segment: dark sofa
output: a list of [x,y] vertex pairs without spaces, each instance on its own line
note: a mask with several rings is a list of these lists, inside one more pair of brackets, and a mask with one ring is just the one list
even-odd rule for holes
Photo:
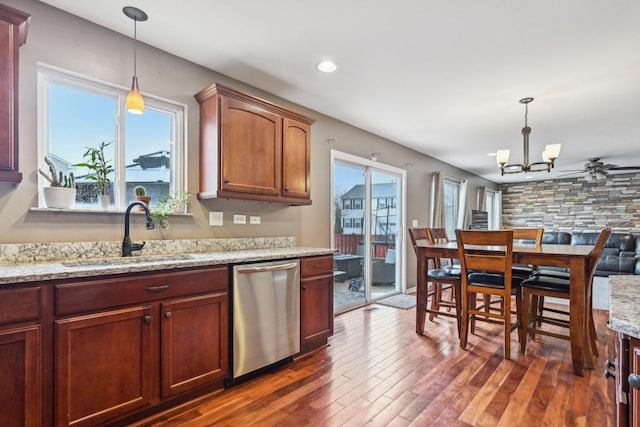
[[[636,238],[633,234],[627,233],[612,233],[606,243],[605,247],[596,267],[595,275],[600,276],[604,276],[624,274],[640,274],[640,237]],[[594,245],[600,233],[596,232],[571,233],[565,232],[549,232],[545,231],[543,235],[543,244],[561,244],[584,245]]]

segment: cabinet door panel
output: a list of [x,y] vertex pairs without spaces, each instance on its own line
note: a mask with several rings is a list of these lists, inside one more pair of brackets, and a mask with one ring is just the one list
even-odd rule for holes
[[304,351],[304,345],[314,341],[325,340],[333,334],[333,274],[309,279],[305,279],[301,281],[301,304],[300,308],[301,318],[301,343]]
[[[640,376],[640,340],[631,337],[629,347],[629,351],[630,365],[628,373],[622,380],[628,382],[628,374],[635,374]],[[629,405],[631,422],[630,423],[631,426],[640,426],[640,416],[639,412],[640,408],[640,390],[630,386],[628,388],[630,396],[630,400]]]
[[30,15],[4,5],[0,4],[0,181],[20,182],[23,176],[19,171],[18,140],[18,109],[19,47],[26,42],[26,36],[30,19]]
[[285,197],[310,198],[310,126],[292,119],[284,118],[283,157],[283,187],[282,195]]
[[220,151],[221,160],[220,176],[221,190],[268,195],[280,195],[281,179],[280,175],[282,150],[281,142],[282,134],[282,120],[280,116],[248,103],[222,96],[221,120]]
[[55,321],[56,361],[55,387],[56,391],[56,425],[96,425],[149,404],[151,399],[151,311],[151,307],[135,307],[119,310]]
[[6,427],[41,426],[41,398],[42,394],[41,375],[41,361],[40,326],[34,326],[14,330],[0,331],[0,370],[3,374],[2,385],[0,389],[0,425]]
[[210,384],[217,380],[223,380],[228,371],[228,297],[226,293],[210,295],[182,299],[162,304],[161,332],[162,336],[162,397],[167,397],[201,385]]

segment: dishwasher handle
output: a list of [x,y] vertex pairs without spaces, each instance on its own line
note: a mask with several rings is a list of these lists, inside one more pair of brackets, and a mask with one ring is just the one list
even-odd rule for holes
[[250,274],[255,273],[276,271],[287,270],[291,270],[297,268],[298,265],[295,261],[294,263],[280,264],[268,266],[256,267],[237,267],[236,271],[239,274]]

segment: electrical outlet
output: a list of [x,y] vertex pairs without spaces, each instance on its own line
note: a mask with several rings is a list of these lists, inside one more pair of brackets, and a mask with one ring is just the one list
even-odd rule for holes
[[261,223],[261,217],[259,216],[250,216],[250,224],[252,224],[256,225]]
[[412,219],[412,227],[418,227],[418,220],[414,219],[413,221]]
[[218,212],[212,211],[210,212],[209,213],[209,225],[212,226],[223,226],[223,212]]
[[246,224],[246,215],[242,215],[234,214],[233,217],[233,223],[236,224]]

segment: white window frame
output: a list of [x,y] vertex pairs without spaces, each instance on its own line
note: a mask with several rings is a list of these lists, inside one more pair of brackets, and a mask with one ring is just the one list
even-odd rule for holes
[[[126,160],[123,152],[118,148],[126,145],[126,116],[125,103],[129,88],[89,77],[68,70],[38,62],[37,67],[38,95],[38,165],[45,171],[44,156],[49,154],[49,129],[48,116],[49,94],[48,89],[50,83],[85,91],[102,96],[112,97],[116,102],[115,120],[116,131],[114,143],[115,149],[114,168],[115,166],[114,181],[113,207],[109,210],[119,212],[127,208],[126,196],[124,189],[126,185]],[[154,109],[175,115],[175,138],[174,145],[171,151],[172,161],[171,170],[173,186],[170,190],[170,196],[175,197],[187,191],[186,185],[187,139],[186,135],[187,117],[187,105],[144,93],[145,105],[146,109]],[[45,208],[44,198],[41,189],[47,185],[46,180],[38,173],[38,208]],[[74,211],[87,210],[83,207]]]

